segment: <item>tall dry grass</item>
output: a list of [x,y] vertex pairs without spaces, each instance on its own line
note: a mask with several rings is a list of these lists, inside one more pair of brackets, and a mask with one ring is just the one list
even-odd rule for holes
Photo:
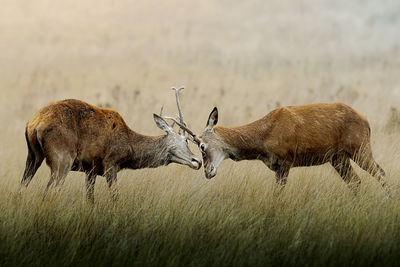
[[[400,103],[400,56],[398,28],[400,24],[398,1],[333,1],[301,0],[291,4],[280,1],[134,1],[130,2],[105,0],[56,2],[45,0],[4,0],[0,12],[0,122],[0,266],[34,265],[272,265],[399,265],[399,197],[400,151],[397,113]],[[174,96],[169,87],[186,85],[182,100],[185,118],[194,130],[200,133],[213,106],[219,106],[221,125],[240,125],[259,118],[277,106],[329,101],[344,101],[369,117],[372,129],[372,145],[375,158],[388,174],[392,198],[387,197],[373,178],[355,166],[362,180],[360,192],[356,197],[329,165],[292,169],[285,190],[275,187],[274,174],[259,162],[223,162],[215,179],[206,180],[202,172],[175,165],[155,169],[124,171],[118,174],[119,201],[112,204],[104,178],[98,177],[95,189],[96,203],[92,206],[85,202],[83,173],[70,173],[62,190],[47,201],[40,200],[50,173],[44,163],[29,186],[22,194],[17,194],[27,152],[24,137],[24,125],[36,110],[51,101],[67,98],[76,98],[118,110],[133,130],[150,135],[163,134],[155,127],[151,114],[164,105],[165,112],[175,113]]]
[[[396,265],[399,259],[399,200],[398,183],[393,190],[393,198],[389,199],[374,179],[359,170],[363,181],[360,193],[355,197],[335,173],[326,166],[293,170],[286,188],[282,190],[275,185],[272,173],[260,164],[244,163],[237,166],[224,163],[217,178],[207,182],[201,175],[182,167],[171,167],[150,171],[123,172],[118,186],[121,192],[120,202],[112,203],[104,179],[99,179],[96,188],[96,204],[92,206],[85,202],[83,175],[73,174],[60,193],[43,202],[41,198],[47,175],[40,175],[25,192],[17,195],[15,182],[2,183],[0,213],[1,264],[6,266],[25,265],[179,265],[333,265],[367,265],[371,264]],[[395,177],[399,172],[398,168],[390,177]]]

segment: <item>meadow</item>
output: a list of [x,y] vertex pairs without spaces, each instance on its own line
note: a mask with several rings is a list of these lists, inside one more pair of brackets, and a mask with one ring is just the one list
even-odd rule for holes
[[[398,266],[400,259],[400,82],[400,6],[398,1],[334,1],[300,0],[290,4],[285,1],[186,1],[180,0],[94,1],[4,0],[0,12],[0,211],[0,266],[128,266],[334,266],[338,265],[357,266],[375,265]],[[49,178],[49,170],[44,163],[27,189],[19,192],[27,151],[24,135],[25,122],[43,105],[60,99],[75,98],[97,105],[118,110],[132,130],[149,135],[163,134],[155,125],[152,116],[164,106],[164,113],[177,114],[172,87],[186,85],[181,98],[185,119],[196,133],[202,133],[208,114],[215,105],[219,110],[219,125],[230,126],[241,125],[260,118],[278,106],[323,102],[344,102],[367,116],[372,128],[372,148],[376,161],[385,169],[392,197],[388,198],[376,180],[356,166],[356,170],[362,181],[359,194],[354,195],[330,165],[291,169],[285,189],[275,186],[274,173],[258,161],[223,162],[215,178],[206,180],[202,169],[198,171],[173,164],[155,169],[125,170],[118,174],[119,201],[112,203],[104,177],[97,177],[94,206],[85,201],[84,174],[71,171],[61,191],[42,202],[42,195]],[[193,152],[200,156],[197,147],[191,146]]]

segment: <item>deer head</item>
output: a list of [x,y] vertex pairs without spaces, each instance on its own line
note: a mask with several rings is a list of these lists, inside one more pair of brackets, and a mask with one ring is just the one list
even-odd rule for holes
[[[179,121],[173,117],[169,116],[162,116],[163,109],[162,107],[159,116],[155,114],[154,115],[155,120],[158,127],[167,132],[167,146],[171,151],[170,153],[171,157],[171,161],[178,163],[187,165],[195,169],[199,169],[201,167],[201,163],[190,150],[188,144],[188,140],[195,142],[194,140],[198,140],[191,130],[186,127],[186,123],[184,121],[179,99],[179,92],[185,88],[183,87],[178,88],[172,87],[173,90],[175,90],[176,101],[179,114]],[[183,131],[183,133],[179,132],[175,132],[172,124],[171,126],[166,123],[164,119],[169,119],[173,121],[173,123],[178,125]],[[186,131],[189,134],[186,137]]]
[[215,106],[210,114],[205,128],[203,134],[200,139],[199,147],[203,157],[204,169],[206,178],[209,179],[213,178],[216,174],[219,166],[223,160],[229,157],[228,149],[226,149],[226,145],[221,139],[218,134],[214,131],[214,127],[218,121],[218,110]]
[[179,134],[160,116],[156,114],[153,114],[154,119],[156,124],[159,128],[167,133],[163,140],[163,146],[165,147],[167,158],[166,160],[167,164],[171,162],[186,165],[194,169],[198,170],[201,166],[201,161],[193,154],[189,148],[188,143],[188,139],[183,135]]
[[203,156],[204,167],[205,173],[206,178],[210,179],[216,175],[217,169],[223,160],[229,157],[224,148],[224,144],[217,134],[215,133],[214,128],[218,121],[218,111],[215,107],[209,116],[206,127],[203,134],[200,138],[189,129],[183,119],[183,115],[181,110],[179,98],[179,92],[185,88],[181,87],[178,89],[173,87],[172,89],[175,90],[177,104],[179,113],[179,122],[176,118],[169,116],[163,116],[163,118],[172,120],[176,124],[182,129],[184,134],[187,133],[187,138],[198,146]]

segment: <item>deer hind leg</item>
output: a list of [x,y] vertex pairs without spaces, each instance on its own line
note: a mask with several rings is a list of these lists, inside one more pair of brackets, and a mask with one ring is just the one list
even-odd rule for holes
[[[50,166],[51,172],[50,179],[46,187],[45,191],[43,195],[44,200],[50,188],[54,186],[57,190],[63,184],[68,173],[71,169],[73,162],[73,158],[70,153],[54,151],[46,156],[46,163]],[[55,186],[54,184],[55,181]]]
[[380,182],[381,186],[384,187],[386,186],[386,176],[385,172],[376,162],[373,157],[372,152],[370,145],[371,144],[367,144],[364,149],[360,149],[359,153],[355,153],[352,159],[364,170],[368,172]]
[[29,148],[28,149],[28,153],[27,157],[25,170],[21,182],[21,186],[23,186],[27,187],[38,169],[42,163],[44,158],[43,155],[39,154],[40,153],[34,154],[36,153]]
[[358,192],[361,181],[359,177],[356,173],[352,167],[350,163],[350,158],[348,155],[342,154],[338,154],[340,155],[334,155],[331,160],[331,164],[342,178],[355,193],[357,193]]

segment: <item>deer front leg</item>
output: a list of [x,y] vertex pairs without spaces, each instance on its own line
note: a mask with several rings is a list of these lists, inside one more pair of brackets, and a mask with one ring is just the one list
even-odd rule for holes
[[119,194],[116,185],[117,175],[117,171],[118,171],[117,167],[113,166],[114,167],[109,168],[105,174],[106,180],[110,190],[113,201],[117,201],[119,197]]
[[94,202],[94,187],[96,179],[97,174],[93,172],[91,172],[86,174],[86,182],[87,198],[89,202],[93,204]]
[[261,159],[266,166],[270,169],[275,172],[276,180],[277,184],[283,186],[285,185],[287,181],[287,177],[289,173],[290,167],[290,165],[289,165],[283,161],[279,160],[275,155],[271,154],[269,156]]
[[290,167],[284,166],[279,166],[275,172],[276,180],[277,184],[281,186],[285,186],[287,181],[287,178],[289,173]]

